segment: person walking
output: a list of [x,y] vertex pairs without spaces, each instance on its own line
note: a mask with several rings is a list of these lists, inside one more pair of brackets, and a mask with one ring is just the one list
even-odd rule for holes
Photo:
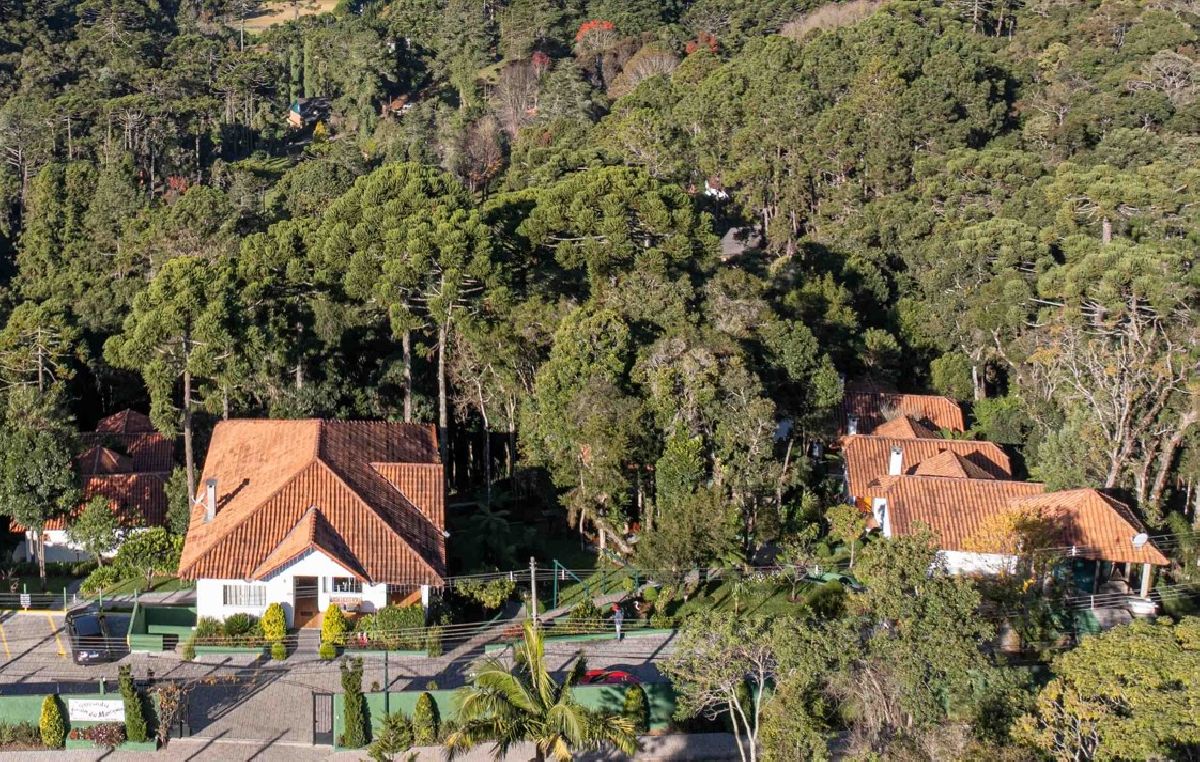
[[622,627],[624,616],[623,610],[620,605],[613,603],[612,608],[613,613],[612,617],[615,627],[617,641],[622,639]]

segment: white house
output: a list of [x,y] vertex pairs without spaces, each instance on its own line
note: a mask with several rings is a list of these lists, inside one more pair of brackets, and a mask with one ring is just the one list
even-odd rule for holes
[[260,616],[271,602],[282,603],[290,627],[319,627],[322,613],[331,603],[348,612],[368,613],[393,603],[428,602],[430,588],[441,586],[445,572],[443,468],[439,458],[436,434],[432,426],[377,422],[235,420],[221,422],[215,427],[180,564],[180,576],[196,580],[197,615],[222,619],[240,611]]
[[1099,585],[1102,567],[1140,589],[1141,598],[1148,596],[1151,567],[1167,565],[1168,560],[1146,537],[1144,527],[1124,504],[1092,488],[1047,492],[1040,483],[963,476],[903,475],[882,477],[871,505],[872,515],[885,537],[904,536],[925,525],[938,537],[939,558],[950,572],[992,574],[1013,569],[1017,561],[1015,538],[1004,519],[1016,513],[1056,548],[1063,556],[1086,560],[1095,566],[1094,587]]

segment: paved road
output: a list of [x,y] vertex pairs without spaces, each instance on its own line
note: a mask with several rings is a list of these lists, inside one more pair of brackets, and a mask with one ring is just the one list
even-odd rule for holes
[[[190,663],[173,654],[127,654],[119,663],[131,665],[135,677],[183,678],[192,683],[188,720],[194,737],[220,745],[222,759],[235,759],[244,752],[251,758],[266,747],[311,749],[314,693],[341,691],[339,664],[317,660],[314,649],[303,647],[282,664],[249,656],[205,655]],[[107,679],[110,690],[116,687],[117,664],[78,666],[70,659],[71,647],[60,616],[44,613],[0,614],[0,647],[6,659],[0,669],[0,685],[5,693],[95,692],[100,678]],[[392,690],[424,690],[434,682],[438,688],[454,688],[465,684],[471,663],[483,657],[483,645],[498,638],[498,629],[465,642],[440,658],[391,657],[386,664],[380,655],[364,653],[364,689],[372,690],[388,681]],[[586,654],[590,667],[627,670],[647,682],[663,679],[654,662],[671,648],[671,636],[656,634],[615,641],[546,644],[547,660],[552,670],[564,671],[581,650]]]
[[[212,740],[176,740],[155,755],[153,759],[165,762],[196,762],[212,760],[223,762],[239,762],[253,760],[267,762],[315,762],[319,760],[331,760],[335,762],[358,762],[365,757],[362,751],[334,753],[325,748],[279,743],[270,744],[216,739]],[[705,734],[685,735],[674,734],[661,736],[644,736],[641,740],[641,749],[635,758],[639,762],[722,762],[739,759],[734,739],[729,734]],[[11,752],[5,754],[6,762],[141,762],[147,759],[146,754],[110,753],[99,751]],[[581,762],[615,762],[629,759],[621,753],[600,751],[580,755],[576,758]],[[419,762],[444,762],[444,753],[440,746],[415,749]],[[534,756],[530,745],[520,745],[503,758],[507,762],[525,762]],[[464,762],[490,762],[493,758],[489,747],[484,746],[458,758]]]

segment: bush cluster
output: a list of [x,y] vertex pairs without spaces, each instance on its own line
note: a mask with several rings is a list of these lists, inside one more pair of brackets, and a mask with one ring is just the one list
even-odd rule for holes
[[639,685],[634,684],[628,687],[625,692],[622,711],[622,715],[630,721],[638,733],[649,732],[649,701],[644,689]]
[[44,746],[39,727],[28,722],[10,723],[6,722],[0,722],[0,749],[39,748]]
[[[93,742],[97,747],[111,750],[122,744],[127,739],[127,726],[120,723],[110,722],[112,723],[101,723],[78,730],[71,730],[71,738],[76,739],[80,738]],[[133,737],[129,735],[129,741],[135,741]]]
[[350,624],[341,608],[334,604],[330,604],[324,613],[321,630],[321,642],[337,645],[345,645],[346,635],[350,628]]
[[354,629],[360,645],[364,647],[391,650],[415,650],[425,647],[425,612],[420,605],[401,607],[389,606],[371,614],[364,615],[358,620]]
[[194,643],[210,645],[254,646],[264,644],[264,635],[261,621],[255,616],[244,613],[237,613],[228,617],[223,621],[210,617],[201,617],[197,622],[194,632]]

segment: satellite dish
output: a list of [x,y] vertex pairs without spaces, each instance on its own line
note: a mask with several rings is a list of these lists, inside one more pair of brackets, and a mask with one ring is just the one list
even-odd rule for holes
[[1132,544],[1135,549],[1141,549],[1149,542],[1149,536],[1145,533],[1139,533],[1132,538]]

